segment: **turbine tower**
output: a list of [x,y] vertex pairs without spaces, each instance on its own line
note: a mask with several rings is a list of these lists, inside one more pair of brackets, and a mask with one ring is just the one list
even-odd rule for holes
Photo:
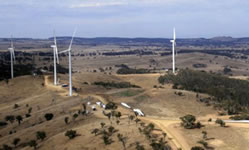
[[57,70],[56,65],[59,64],[58,52],[56,39],[55,32],[54,33],[54,45],[51,45],[51,48],[53,48],[54,64],[54,85],[57,85]]
[[74,37],[76,33],[76,29],[75,28],[73,35],[68,49],[60,52],[58,53],[63,53],[68,52],[69,58],[69,96],[72,96],[72,65],[71,54],[71,50]]
[[170,41],[172,44],[172,66],[173,72],[175,75],[175,50],[176,42],[176,38],[175,27],[173,30],[173,40],[170,40]]
[[9,48],[8,49],[10,53],[11,68],[11,79],[15,78],[14,77],[14,72],[13,65],[15,61],[15,54],[14,50],[13,39],[11,35],[11,47]]

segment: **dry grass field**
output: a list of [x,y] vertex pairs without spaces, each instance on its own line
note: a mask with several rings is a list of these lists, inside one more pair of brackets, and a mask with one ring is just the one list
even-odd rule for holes
[[[97,106],[97,111],[91,111],[91,107],[86,107],[90,112],[88,116],[81,115],[73,120],[73,116],[78,110],[82,110],[82,104],[90,101],[92,103],[99,101],[105,102],[112,101],[118,104],[125,102],[131,106],[142,110],[146,115],[146,117],[139,117],[143,122],[156,124],[156,133],[160,137],[162,132],[167,132],[168,142],[174,150],[180,148],[188,150],[193,146],[200,145],[196,142],[202,138],[202,131],[207,131],[208,140],[208,144],[215,149],[222,150],[228,149],[235,150],[246,149],[249,138],[249,129],[246,125],[232,124],[225,128],[220,127],[212,123],[206,122],[210,117],[214,120],[219,117],[216,112],[211,106],[207,107],[202,103],[196,101],[195,93],[182,90],[183,96],[179,96],[173,93],[178,90],[172,89],[171,85],[164,85],[159,88],[154,88],[154,85],[159,86],[157,79],[161,74],[125,75],[107,75],[103,73],[74,73],[73,78],[74,86],[80,89],[72,98],[67,96],[67,89],[60,86],[54,86],[52,80],[52,76],[39,76],[35,77],[27,76],[18,77],[10,81],[7,85],[4,81],[0,82],[0,97],[1,101],[0,106],[0,120],[4,121],[5,116],[10,115],[20,115],[24,117],[23,121],[19,126],[17,122],[10,123],[5,127],[0,127],[0,145],[6,144],[11,145],[12,141],[17,137],[21,139],[20,143],[24,143],[36,138],[36,131],[46,131],[47,137],[42,141],[38,141],[38,148],[43,150],[52,149],[58,150],[65,149],[69,150],[86,149],[123,149],[122,144],[117,138],[117,134],[120,133],[127,137],[126,149],[136,149],[136,142],[140,143],[147,149],[152,149],[149,144],[149,141],[143,134],[139,133],[138,126],[133,120],[129,125],[128,115],[133,114],[131,111],[119,105],[118,110],[122,112],[122,117],[118,126],[113,119],[111,124],[107,117],[102,114],[103,109]],[[101,137],[90,133],[95,128],[101,128],[100,122],[105,122],[107,128],[111,125],[118,130],[112,137],[113,143],[109,145],[105,145]],[[193,114],[206,126],[200,129],[187,130],[180,126],[179,117],[188,114]],[[142,87],[138,89],[133,88],[127,89],[117,89],[113,88],[109,89],[100,86],[92,85],[96,81],[109,81],[117,82],[126,81]],[[74,139],[70,140],[63,134],[70,129],[75,129],[79,135]],[[54,118],[47,122],[44,117],[44,113],[54,113]],[[68,83],[68,75],[60,75],[60,83]],[[16,149],[32,149],[28,146],[18,145]],[[31,117],[27,118],[25,116],[28,112],[29,108],[32,108]],[[69,124],[65,124],[64,118],[69,116]],[[14,104],[18,104],[19,108],[14,108]],[[208,95],[200,95],[205,98]]]

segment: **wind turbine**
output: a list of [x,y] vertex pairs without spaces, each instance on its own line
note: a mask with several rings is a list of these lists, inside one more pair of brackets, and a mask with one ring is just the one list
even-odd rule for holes
[[176,42],[176,38],[175,27],[173,30],[173,40],[170,40],[170,41],[172,44],[172,66],[173,72],[175,75],[175,50]]
[[13,39],[11,35],[11,47],[9,48],[8,49],[10,53],[11,68],[11,79],[15,78],[14,77],[14,74],[13,65],[15,61],[15,54],[14,50]]
[[68,52],[69,58],[69,96],[72,96],[72,65],[71,54],[71,50],[74,37],[76,33],[76,29],[75,29],[70,43],[69,48],[63,51],[62,51],[58,53],[63,53]]
[[59,64],[58,52],[56,39],[55,32],[54,33],[54,45],[51,45],[51,48],[53,48],[54,64],[54,85],[57,85],[57,72],[56,65]]

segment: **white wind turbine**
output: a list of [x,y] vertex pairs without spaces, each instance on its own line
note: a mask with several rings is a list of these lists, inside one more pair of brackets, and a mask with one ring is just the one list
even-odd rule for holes
[[56,65],[60,63],[59,62],[58,52],[56,39],[55,32],[54,33],[54,45],[51,45],[51,46],[53,49],[54,63],[54,85],[57,85],[57,70],[56,67],[57,69]]
[[11,36],[11,47],[9,48],[8,49],[10,53],[11,68],[11,79],[15,78],[14,77],[14,72],[13,65],[15,61],[15,55],[13,42],[13,38]]
[[71,50],[74,37],[76,33],[76,28],[75,30],[72,37],[69,47],[69,48],[63,51],[59,52],[59,53],[63,53],[68,52],[69,58],[69,96],[72,96],[72,65],[71,54]]
[[170,41],[172,44],[172,66],[173,72],[175,75],[175,50],[176,42],[176,38],[175,27],[173,30],[173,40],[170,40]]

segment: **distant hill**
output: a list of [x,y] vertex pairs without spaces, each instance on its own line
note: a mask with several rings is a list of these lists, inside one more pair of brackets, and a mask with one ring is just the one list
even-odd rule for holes
[[[74,44],[79,45],[89,45],[93,46],[100,45],[110,45],[133,46],[162,46],[169,47],[171,46],[170,39],[166,38],[130,38],[108,37],[86,38],[76,37],[74,41]],[[202,46],[229,47],[237,47],[235,48],[249,46],[249,37],[242,38],[222,37],[215,37],[210,39],[202,38],[181,38],[176,40],[178,46],[187,46],[185,47],[192,46]],[[53,37],[46,39],[19,38],[15,38],[14,40],[16,47],[25,49],[42,48],[49,48],[50,46],[53,42]],[[8,48],[10,44],[10,40],[7,38],[0,38],[0,49],[6,49]],[[58,42],[61,46],[65,46],[69,44],[71,37],[57,37]]]

